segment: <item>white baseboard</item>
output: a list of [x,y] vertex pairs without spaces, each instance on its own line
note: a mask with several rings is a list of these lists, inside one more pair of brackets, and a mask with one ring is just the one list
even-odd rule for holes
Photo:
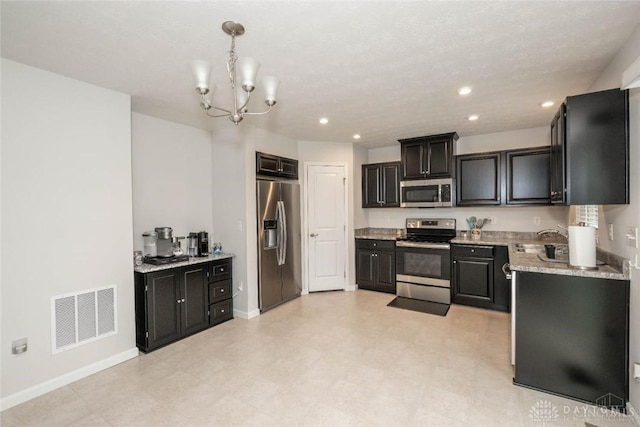
[[348,285],[345,287],[345,291],[356,291],[358,289],[357,285]]
[[0,412],[17,405],[37,397],[103,370],[133,358],[137,357],[139,353],[138,348],[135,347],[123,352],[68,373],[36,385],[24,390],[5,397],[0,400]]
[[633,407],[630,402],[627,402],[627,406],[628,414],[632,416],[637,425],[640,425],[640,415]]
[[234,308],[233,312],[234,316],[243,319],[247,320],[251,319],[260,315],[260,310],[258,309],[253,310],[248,312],[239,310]]

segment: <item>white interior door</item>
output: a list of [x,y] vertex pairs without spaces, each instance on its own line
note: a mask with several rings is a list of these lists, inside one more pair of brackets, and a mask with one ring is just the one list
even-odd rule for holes
[[346,289],[346,241],[345,166],[310,165],[307,171],[308,229],[307,237],[309,253],[308,261],[309,280],[309,292]]

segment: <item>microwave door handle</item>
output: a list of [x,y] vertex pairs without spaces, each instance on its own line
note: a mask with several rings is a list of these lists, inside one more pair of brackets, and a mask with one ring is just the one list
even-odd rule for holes
[[442,197],[442,185],[438,185],[438,202],[442,203],[443,202]]

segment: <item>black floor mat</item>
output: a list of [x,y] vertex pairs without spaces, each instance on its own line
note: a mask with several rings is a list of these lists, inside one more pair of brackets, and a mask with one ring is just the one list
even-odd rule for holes
[[431,302],[401,297],[397,297],[389,303],[388,306],[393,307],[415,311],[428,314],[432,314],[442,316],[446,316],[449,309],[450,305],[446,304]]

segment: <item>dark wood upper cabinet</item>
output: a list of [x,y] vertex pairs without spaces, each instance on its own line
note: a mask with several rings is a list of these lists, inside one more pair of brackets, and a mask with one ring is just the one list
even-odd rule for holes
[[455,142],[459,139],[456,132],[452,133],[406,139],[399,140],[401,147],[401,156],[402,180],[437,178],[453,177],[455,173],[454,153],[455,149]]
[[529,205],[534,204],[544,204],[548,205],[550,202],[550,182],[551,150],[549,146],[509,151],[505,152],[506,167],[506,204],[511,205],[525,204]]
[[457,176],[456,197],[457,206],[496,205],[500,205],[502,201],[502,187],[503,185],[501,160],[502,152],[490,152],[457,156],[456,159]]
[[298,179],[298,160],[287,158],[259,152],[256,152],[256,174],[259,176],[275,177],[289,179]]
[[564,204],[566,200],[565,165],[565,146],[564,148],[565,138],[564,128],[565,120],[565,106],[563,103],[551,122],[550,133],[550,200],[552,204]]
[[629,95],[627,90],[612,89],[604,91],[568,97],[551,124],[551,140],[552,144],[551,165],[551,199],[553,203],[573,205],[600,204],[629,204]]
[[366,208],[373,207],[400,207],[400,195],[399,180],[400,162],[389,162],[387,163],[379,163],[362,165],[362,207]]

